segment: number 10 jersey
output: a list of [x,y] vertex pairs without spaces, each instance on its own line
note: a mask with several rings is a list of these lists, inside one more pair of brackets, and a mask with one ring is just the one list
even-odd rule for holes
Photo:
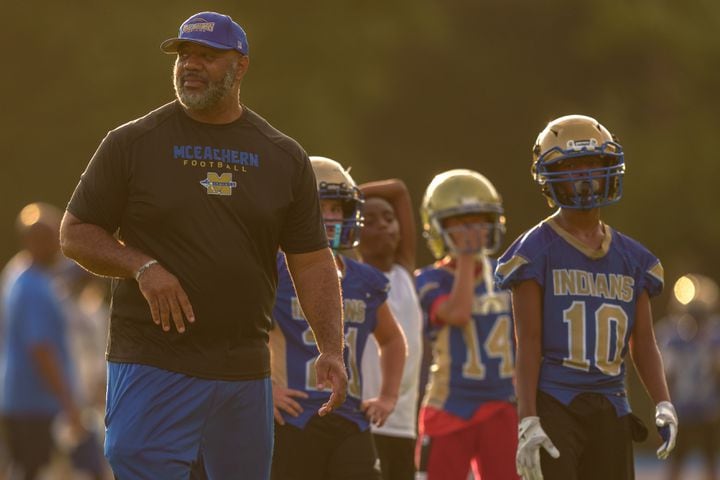
[[624,361],[635,320],[637,298],[644,288],[651,297],[659,294],[663,286],[663,270],[659,260],[638,242],[604,225],[605,235],[600,249],[594,250],[584,245],[563,229],[551,216],[518,238],[500,258],[496,270],[496,278],[501,288],[508,288],[517,283],[529,279],[537,282],[543,289],[542,308],[542,356],[538,387],[567,405],[581,392],[593,392],[605,395],[614,406],[619,417],[630,412],[625,389],[625,368]]

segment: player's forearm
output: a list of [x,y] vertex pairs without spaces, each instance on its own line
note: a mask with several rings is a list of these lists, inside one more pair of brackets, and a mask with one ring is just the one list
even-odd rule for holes
[[340,286],[335,263],[328,250],[327,258],[299,270],[291,271],[297,295],[302,309],[309,324],[312,329],[320,352],[325,353],[342,353],[344,341]]
[[636,341],[631,344],[631,354],[639,376],[652,400],[656,404],[662,401],[670,401],[670,397],[664,372],[662,357],[655,342],[649,342],[647,341],[641,342]]
[[125,278],[133,277],[138,268],[152,258],[139,251],[120,242],[101,227],[96,225],[80,222],[66,214],[61,227],[60,236],[61,245],[63,253],[91,272],[101,276]]
[[525,280],[512,287],[512,302],[517,342],[516,371],[516,392],[518,400],[518,415],[521,419],[528,416],[536,416],[536,402],[538,382],[542,355],[542,290],[539,284],[533,280]]
[[366,197],[380,197],[385,199],[392,204],[404,195],[409,195],[407,188],[402,180],[396,179],[388,179],[364,183],[358,186]]
[[648,292],[644,289],[638,296],[636,306],[636,315],[634,328],[630,340],[630,352],[637,369],[639,376],[650,396],[656,404],[661,401],[669,401],[670,399],[665,378],[662,358],[658,348],[653,329],[652,312]]
[[518,344],[516,360],[516,392],[518,403],[518,417],[521,419],[528,416],[537,416],[536,405],[537,391],[541,359],[540,344],[539,338],[535,341],[522,340],[518,337]]
[[382,376],[382,380],[380,396],[396,401],[399,395],[399,391],[405,362],[407,353],[406,343],[403,336],[398,329],[398,334],[384,344],[379,344],[380,356],[380,364]]
[[452,288],[447,300],[440,304],[437,310],[437,315],[439,319],[448,324],[458,326],[463,326],[471,320],[474,297],[475,279],[475,261],[473,257],[469,255],[460,255],[457,260],[457,266],[454,280]]

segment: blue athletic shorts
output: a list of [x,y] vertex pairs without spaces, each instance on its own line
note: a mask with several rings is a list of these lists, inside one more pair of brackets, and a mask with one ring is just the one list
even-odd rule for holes
[[193,463],[202,457],[209,480],[267,480],[269,476],[273,442],[273,415],[271,382],[269,378],[245,381],[222,381],[202,379],[143,365],[109,362],[106,414],[106,430],[105,453],[118,480],[188,480]]

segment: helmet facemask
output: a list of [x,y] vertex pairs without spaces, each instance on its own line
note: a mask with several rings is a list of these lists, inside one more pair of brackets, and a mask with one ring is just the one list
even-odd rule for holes
[[[476,204],[450,210],[443,210],[435,213],[430,219],[434,230],[440,233],[446,252],[453,256],[465,254],[490,255],[497,252],[502,243],[505,230],[505,221],[501,207],[494,205],[484,207]],[[489,221],[455,222],[453,226],[446,224],[453,219],[460,219],[472,215],[487,216]],[[459,244],[455,239],[459,237],[465,237],[468,241],[464,244]]]
[[362,192],[356,186],[343,183],[331,183],[320,181],[318,188],[320,200],[338,200],[342,208],[342,220],[325,218],[323,220],[328,236],[329,247],[334,250],[341,250],[355,248],[359,242],[360,229],[363,227],[362,205],[364,201]]
[[[555,147],[539,156],[535,169],[536,182],[543,188],[543,193],[551,199],[558,206],[564,208],[586,210],[605,206],[618,202],[622,196],[622,182],[625,169],[624,158],[621,146],[614,142],[607,142],[596,149],[566,150]],[[573,164],[569,160],[589,156],[596,157],[602,160],[597,167],[583,168],[564,168],[563,163]]]

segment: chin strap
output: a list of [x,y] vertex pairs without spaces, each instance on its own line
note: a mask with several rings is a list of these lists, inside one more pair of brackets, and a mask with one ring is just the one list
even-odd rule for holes
[[483,276],[486,286],[486,291],[487,295],[494,295],[494,273],[492,269],[492,265],[488,257],[483,253],[479,253],[479,260],[482,265],[482,270]]

